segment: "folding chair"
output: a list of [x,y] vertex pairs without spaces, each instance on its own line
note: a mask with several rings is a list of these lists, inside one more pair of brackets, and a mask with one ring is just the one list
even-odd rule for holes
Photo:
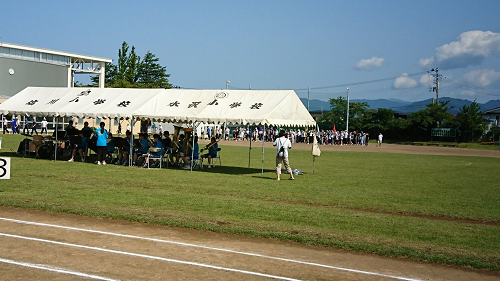
[[192,159],[191,161],[192,169],[198,168],[203,169],[202,158],[200,157],[197,159]]
[[217,148],[217,156],[215,157],[210,158],[212,159],[212,165],[215,165],[215,159],[218,159],[219,163],[219,166],[221,166],[221,161],[220,154],[221,148]]
[[[163,159],[163,149],[157,148],[150,148],[147,155],[148,159],[148,170],[150,167],[151,161],[154,160],[159,160],[159,167],[161,170]],[[161,150],[159,155],[155,155],[152,153],[157,152],[159,152],[155,150],[159,149]]]
[[170,161],[170,154],[172,153],[168,153],[168,150],[166,150],[162,158],[162,162],[164,163],[165,168],[168,168]]

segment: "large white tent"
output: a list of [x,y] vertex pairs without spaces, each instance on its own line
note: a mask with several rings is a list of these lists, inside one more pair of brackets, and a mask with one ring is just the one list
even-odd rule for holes
[[0,114],[64,117],[94,118],[147,119],[169,122],[187,123],[192,124],[198,123],[213,124],[253,124],[306,127],[316,125],[314,120],[293,90],[205,90],[106,88],[70,88],[28,87],[0,105]]
[[45,117],[110,118],[140,120],[149,119],[155,121],[186,123],[196,128],[199,124],[218,124],[259,125],[267,126],[272,125],[290,127],[310,127],[316,124],[314,120],[293,90],[205,90],[110,88],[65,88],[43,87],[28,87],[0,105],[0,114],[7,115],[25,115]]

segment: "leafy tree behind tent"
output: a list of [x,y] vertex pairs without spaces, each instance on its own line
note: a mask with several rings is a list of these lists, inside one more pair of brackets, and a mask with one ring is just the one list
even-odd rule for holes
[[482,113],[479,104],[475,101],[470,104],[470,106],[464,105],[459,110],[454,120],[456,126],[460,133],[459,140],[463,142],[474,141],[478,140],[483,134],[485,130],[486,125],[482,121]]
[[[331,110],[324,114],[319,117],[318,122],[322,124],[321,127],[323,130],[325,125],[327,126],[326,130],[331,130],[334,123],[338,131],[346,129],[347,121],[346,115],[347,109],[347,98],[340,96],[338,98],[329,98]],[[349,131],[358,130],[363,129],[364,123],[364,116],[368,109],[368,104],[365,102],[361,103],[357,102],[349,102]]]
[[408,118],[410,129],[410,139],[417,140],[428,141],[430,137],[432,128],[451,128],[453,121],[453,115],[447,111],[452,108],[448,106],[449,101],[440,101],[439,104],[427,104],[425,109],[414,112],[409,114]]
[[[172,88],[172,86],[169,82],[168,78],[171,75],[166,73],[166,67],[161,66],[159,63],[159,59],[155,55],[148,51],[145,55],[143,59],[135,53],[135,46],[129,47],[129,45],[124,41],[121,48],[118,52],[118,62],[116,65],[112,63],[106,63],[105,76],[105,87],[118,88]],[[95,87],[98,85],[99,77],[94,75],[91,79]]]
[[[479,104],[474,101],[470,106],[464,105],[455,117],[448,111],[454,107],[448,105],[450,101],[442,101],[437,104],[427,104],[425,109],[410,113],[407,118],[395,118],[395,112],[391,109],[379,108],[375,110],[368,107],[367,103],[349,102],[349,131],[361,131],[368,132],[371,136],[375,136],[382,132],[386,138],[396,140],[429,141],[431,138],[431,132],[433,128],[453,128],[457,129],[457,140],[463,142],[476,141],[481,138],[484,140],[497,140],[500,136],[500,131],[499,127],[494,127],[487,135],[483,135],[486,127],[482,121],[482,115]],[[334,123],[337,130],[345,130],[346,126],[346,121],[347,99],[341,96],[337,98],[331,98],[330,101],[331,110],[318,117],[318,123],[321,130],[332,130]],[[438,139],[442,141],[454,141],[451,139]]]

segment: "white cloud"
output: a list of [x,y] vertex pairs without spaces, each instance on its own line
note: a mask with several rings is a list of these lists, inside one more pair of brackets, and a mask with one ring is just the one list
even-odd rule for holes
[[431,58],[421,58],[419,61],[419,65],[423,68],[427,68],[431,66],[434,62],[434,57],[429,57]]
[[431,83],[434,79],[434,77],[428,74],[423,74],[425,75],[422,75],[420,79],[420,83],[423,85],[430,85]]
[[371,70],[379,67],[383,65],[385,58],[373,57],[370,59],[363,59],[356,63],[357,64],[353,67],[357,70]]
[[451,69],[452,68],[456,68],[465,67],[471,65],[478,65],[482,63],[485,58],[500,53],[500,33],[496,33],[489,31],[481,31],[477,30],[475,31],[470,31],[460,34],[457,41],[454,41],[436,48],[436,54],[435,58],[439,63],[439,67]]
[[484,31],[469,31],[461,34],[458,41],[455,41],[437,48],[436,58],[440,61],[460,56],[466,55],[487,57],[500,51],[500,33],[494,33],[490,31],[482,32]]
[[399,89],[404,89],[413,88],[417,86],[419,84],[413,79],[409,78],[408,74],[407,73],[403,73],[402,75],[397,78],[396,79],[394,83],[394,88]]
[[471,84],[478,86],[485,87],[491,84],[500,78],[500,73],[495,71],[491,69],[482,69],[480,70],[475,70],[471,71],[464,75],[464,79]]

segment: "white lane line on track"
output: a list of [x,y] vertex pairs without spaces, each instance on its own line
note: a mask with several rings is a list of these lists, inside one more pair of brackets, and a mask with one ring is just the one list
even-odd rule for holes
[[11,260],[5,259],[0,258],[0,262],[14,265],[32,268],[37,269],[45,270],[53,272],[61,273],[66,274],[73,275],[81,277],[95,279],[95,280],[114,281],[119,281],[121,280],[115,279],[113,279],[85,273],[69,270],[60,268],[56,268],[51,266],[40,264],[35,264],[23,262],[19,262]]
[[0,217],[0,220],[2,220],[22,224],[59,228],[69,230],[79,231],[100,234],[120,237],[144,240],[156,242],[173,244],[178,245],[205,249],[225,252],[244,255],[265,258],[313,266],[328,268],[337,270],[369,275],[377,276],[400,280],[411,281],[422,281],[417,279],[400,276],[396,276],[379,273],[346,268],[327,265],[316,263],[302,261],[283,258],[264,255],[253,253],[238,251],[227,249],[211,247],[187,243],[152,238],[116,233],[101,231],[78,228],[58,225],[34,222]]
[[116,254],[120,254],[124,255],[151,259],[182,264],[202,267],[245,274],[283,280],[292,281],[300,281],[302,280],[273,275],[267,274],[224,267],[216,266],[194,262],[185,261],[154,256],[120,251],[101,248],[82,245],[61,242],[43,239],[22,236],[3,233],[0,233],[0,236],[33,241],[54,244],[59,245],[99,251]]

